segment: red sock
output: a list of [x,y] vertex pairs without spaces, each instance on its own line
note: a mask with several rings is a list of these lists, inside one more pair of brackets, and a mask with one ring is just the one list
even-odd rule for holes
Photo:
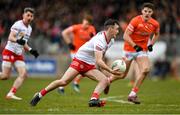
[[11,92],[13,92],[15,94],[17,90],[17,88],[13,87],[11,88]]
[[94,92],[93,93],[91,97],[91,99],[99,99],[99,94]]
[[137,87],[135,87],[131,90],[134,91],[136,94],[138,92],[139,88]]
[[46,95],[47,93],[46,89],[42,89],[40,92],[42,96]]

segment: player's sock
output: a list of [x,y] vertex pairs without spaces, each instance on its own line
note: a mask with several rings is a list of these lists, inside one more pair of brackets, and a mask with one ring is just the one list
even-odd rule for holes
[[79,84],[80,80],[81,80],[81,76],[77,76],[77,78],[76,76],[73,82],[75,84]]
[[138,87],[134,87],[133,89],[132,87],[132,90],[129,95],[130,96],[136,96],[137,93],[139,89]]
[[99,99],[99,94],[95,92],[94,91],[91,97],[91,101],[93,99]]
[[47,90],[45,89],[43,89],[39,92],[39,96],[40,98],[47,94]]
[[17,88],[13,87],[12,87],[10,91],[11,93],[15,94],[17,92]]

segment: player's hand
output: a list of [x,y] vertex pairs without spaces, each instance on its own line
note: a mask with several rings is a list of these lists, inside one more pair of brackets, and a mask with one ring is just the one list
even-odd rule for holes
[[75,50],[75,46],[71,43],[69,43],[68,46],[71,50]]
[[136,51],[137,52],[139,52],[143,50],[143,48],[137,45],[135,45],[134,48]]
[[28,51],[36,58],[39,56],[39,52],[38,54],[37,50],[30,49],[32,50]]
[[153,45],[151,44],[147,46],[149,47],[148,48],[149,52],[152,52],[153,50]]
[[24,45],[26,43],[25,39],[24,41],[22,36],[21,38],[16,40],[16,42],[20,45]]
[[123,72],[120,72],[118,68],[116,68],[112,70],[111,69],[111,73],[115,75],[122,75]]

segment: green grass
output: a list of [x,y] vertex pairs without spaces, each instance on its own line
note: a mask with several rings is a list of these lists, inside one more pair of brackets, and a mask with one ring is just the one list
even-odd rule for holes
[[137,105],[126,103],[114,102],[117,101],[122,101],[127,102],[127,96],[131,88],[127,86],[129,80],[121,80],[114,82],[111,86],[110,93],[107,95],[102,94],[101,96],[102,98],[115,97],[110,100],[107,100],[107,104],[103,107],[99,108],[88,108],[88,102],[92,92],[96,84],[96,83],[86,78],[83,79],[81,83],[81,94],[78,94],[73,91],[71,87],[71,84],[67,86],[65,90],[67,94],[61,95],[57,93],[57,90],[55,90],[45,96],[36,107],[31,107],[29,104],[30,101],[35,92],[36,92],[48,85],[52,81],[56,78],[49,78],[44,79],[36,78],[28,78],[16,94],[24,99],[22,101],[6,100],[5,97],[6,94],[9,90],[14,80],[13,78],[6,81],[0,81],[0,114],[10,113],[14,113],[18,114],[23,113],[23,114],[34,113],[46,113],[48,114],[59,113],[63,114],[68,113],[73,113],[82,114],[80,113],[89,114],[111,114],[128,113],[126,114],[137,113],[135,114],[144,113],[156,114],[160,113],[165,114],[180,113],[180,86],[178,81],[171,80],[171,79],[167,80],[154,82],[150,80],[146,80],[140,90],[138,95],[142,103],[143,104]]

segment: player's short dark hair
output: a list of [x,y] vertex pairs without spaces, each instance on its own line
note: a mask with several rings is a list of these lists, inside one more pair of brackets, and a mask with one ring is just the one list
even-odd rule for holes
[[109,19],[105,21],[104,26],[105,29],[109,28],[109,26],[114,26],[116,24],[120,26],[119,23],[119,21],[114,19]]
[[153,3],[145,2],[147,3],[143,3],[142,8],[143,9],[146,7],[151,9],[154,10],[155,8],[154,4]]
[[93,23],[93,19],[92,15],[89,14],[85,14],[83,18],[83,19],[87,20],[91,25]]
[[33,15],[35,12],[34,8],[29,7],[25,7],[27,8],[24,8],[24,13],[31,12]]

